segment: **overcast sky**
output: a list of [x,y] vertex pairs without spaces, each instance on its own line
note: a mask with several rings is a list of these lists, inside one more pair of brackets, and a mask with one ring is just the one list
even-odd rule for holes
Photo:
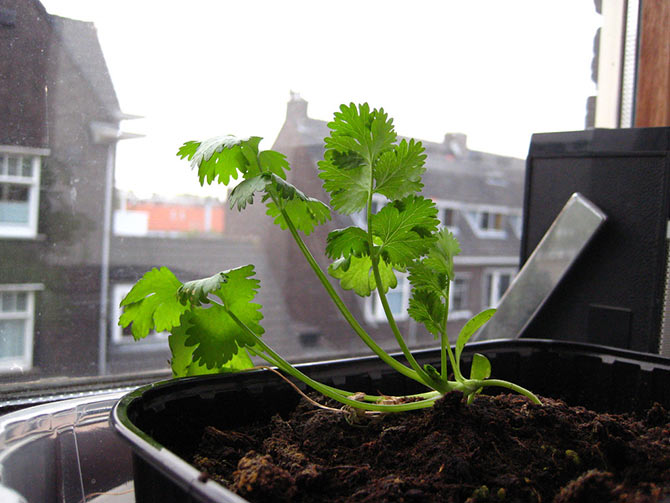
[[399,134],[439,142],[447,132],[467,133],[469,148],[524,158],[532,132],[584,129],[585,99],[596,91],[591,79],[592,40],[601,21],[590,0],[411,0],[266,1],[42,0],[49,13],[94,22],[123,112],[146,117],[122,124],[125,130],[146,134],[146,138],[119,143],[116,184],[141,194],[199,192],[184,161],[176,161],[175,152],[183,141],[225,134],[264,136],[263,148],[270,148],[283,122],[291,89],[309,101],[309,116],[328,121],[341,102],[367,102],[376,107],[384,107],[394,119]]

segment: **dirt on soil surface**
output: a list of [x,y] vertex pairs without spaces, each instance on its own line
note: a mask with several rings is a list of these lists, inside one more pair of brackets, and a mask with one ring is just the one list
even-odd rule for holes
[[304,402],[288,417],[274,416],[269,423],[252,425],[243,430],[222,431],[210,426],[205,430],[200,448],[193,461],[206,477],[214,479],[251,502],[499,502],[670,502],[670,413],[657,404],[644,413],[636,416],[597,413],[581,407],[570,407],[560,401],[543,398],[543,406],[535,405],[517,395],[479,396],[471,406],[465,404],[460,393],[450,393],[436,403],[433,408],[398,414],[388,414],[352,423],[347,416],[317,409]]

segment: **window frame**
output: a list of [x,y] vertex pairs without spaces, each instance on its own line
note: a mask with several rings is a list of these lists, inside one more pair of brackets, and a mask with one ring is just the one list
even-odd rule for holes
[[23,351],[21,357],[0,357],[0,374],[8,374],[27,371],[33,368],[34,341],[35,339],[35,293],[44,289],[44,285],[37,283],[24,283],[22,284],[0,284],[0,295],[7,293],[13,293],[17,294],[22,293],[26,293],[26,305],[24,310],[18,311],[4,311],[0,310],[0,321],[7,320],[18,320],[23,321],[24,325],[23,340]]
[[[649,21],[645,21],[646,17],[641,24],[636,43],[640,44],[640,39],[646,39],[646,41],[656,41],[663,35],[658,32],[659,27],[665,26],[662,23],[662,17],[658,15],[657,11],[663,3],[659,0],[654,0],[648,3],[643,3],[641,9],[644,9]],[[658,99],[662,105],[668,106],[667,95],[661,96],[659,92],[653,96],[645,96],[645,88],[638,82],[636,97],[637,108],[636,115],[639,121],[643,115],[641,112],[641,98],[648,102],[652,110],[656,110],[659,105]],[[653,72],[646,72],[646,67],[640,66],[637,76],[638,80],[642,77],[651,80],[660,91],[664,88],[667,92],[668,84],[667,69],[661,84],[658,83],[657,74]],[[33,383],[36,391],[42,389],[40,396],[48,394],[50,390],[57,389],[57,385],[43,389],[39,387],[39,383]],[[92,379],[92,382],[98,381],[101,383],[108,382],[102,377],[98,376]],[[49,150],[42,150],[36,155],[49,156]],[[133,376],[133,381],[138,383],[144,381],[137,376]],[[113,382],[122,382],[122,377],[116,376]],[[5,239],[8,237],[0,230],[0,239]],[[0,151],[5,151],[6,147],[0,144]],[[657,58],[657,64],[660,65],[664,62]],[[615,98],[619,100],[621,93],[619,92]],[[642,44],[642,48],[645,49],[645,44]],[[641,59],[639,53],[637,59]],[[620,75],[615,77],[619,79]],[[600,90],[598,97],[600,99]]]
[[145,337],[137,341],[132,337],[124,336],[122,327],[117,323],[122,313],[120,305],[121,301],[130,290],[135,283],[118,282],[111,285],[111,294],[110,298],[112,303],[108,341],[110,345],[120,350],[132,352],[138,352],[168,348],[168,332],[163,332],[159,333],[152,331]]
[[[448,317],[448,321],[464,319],[469,319],[472,315],[472,310],[468,309],[470,288],[471,286],[471,273],[457,273],[455,276],[455,280],[451,283],[449,293],[449,303],[450,307]],[[461,295],[465,298],[465,308],[457,309],[454,305],[454,299],[456,282],[463,282],[461,287],[462,291]]]
[[[513,209],[505,207],[495,206],[473,206],[463,211],[465,218],[476,236],[481,239],[506,239],[508,236],[508,229],[510,225],[508,216],[514,213]],[[501,226],[499,229],[481,225],[481,220],[484,215],[500,216],[501,220]]]
[[[0,222],[0,239],[35,239],[38,235],[38,228],[40,196],[40,189],[42,165],[42,159],[49,155],[49,149],[44,149],[3,145],[0,145],[0,184],[10,184],[28,186],[28,222],[24,224],[14,224],[7,222]],[[9,175],[8,170],[9,158],[17,158],[20,166],[25,158],[31,158],[31,176],[15,175]]]
[[[404,321],[409,318],[408,311],[411,288],[407,274],[398,273],[397,276],[398,283],[395,289],[390,289],[387,293],[387,299],[390,292],[400,289],[402,306],[401,311],[397,313],[393,312],[395,321]],[[386,322],[387,320],[378,292],[375,290],[370,296],[365,298],[365,307],[364,312],[365,318],[368,323],[373,323]]]
[[[438,199],[433,199],[434,202],[438,210],[438,218],[440,221],[439,228],[445,228],[449,231],[456,236],[460,233],[459,228],[456,222],[461,211],[461,205],[456,203],[444,200]],[[452,213],[452,225],[445,225],[443,222],[442,215],[444,210],[450,210]]]
[[[500,278],[504,275],[509,275],[510,279],[508,289],[512,283],[517,272],[517,268],[503,267],[490,267],[484,269],[482,273],[482,305],[485,308],[496,308],[505,292],[500,292]],[[487,279],[490,275],[492,278],[492,286],[490,295],[487,291]],[[495,296],[497,299],[493,302]]]

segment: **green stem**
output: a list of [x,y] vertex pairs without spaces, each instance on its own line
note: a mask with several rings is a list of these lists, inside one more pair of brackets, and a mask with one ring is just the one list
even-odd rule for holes
[[530,391],[518,385],[504,380],[494,379],[486,379],[484,380],[468,380],[467,383],[474,389],[478,389],[487,386],[493,386],[506,388],[527,397],[535,404],[542,405],[542,403],[537,396]]
[[[447,325],[449,309],[449,299],[450,281],[447,277],[445,304],[445,309],[441,334],[441,373],[442,379],[446,381],[448,379],[447,358],[447,348],[449,345],[447,329]],[[454,370],[456,375],[457,370]]]
[[[254,355],[263,359],[272,366],[280,368],[280,365],[271,356],[251,347],[246,348]],[[437,391],[432,391],[428,392],[403,396],[403,398],[416,399],[426,399],[438,397],[441,394]],[[368,402],[378,402],[388,397],[389,396],[373,395],[364,394],[361,400]],[[353,396],[356,392],[341,389],[323,384],[328,388],[334,392],[346,397]]]
[[451,280],[447,278],[445,311],[443,323],[443,330],[441,334],[441,345],[442,377],[445,381],[448,379],[448,374],[446,362],[447,362],[447,355],[454,371],[454,377],[458,382],[462,382],[464,379],[460,370],[460,362],[456,360],[455,356],[452,350],[448,337],[447,328],[448,316],[450,304],[449,297]]
[[392,332],[393,333],[400,348],[410,365],[427,386],[440,389],[438,384],[423,370],[414,357],[400,332],[389,305],[385,293],[383,292],[381,276],[378,266],[378,257],[372,257],[372,264],[373,272],[377,286],[377,291],[385,314]]
[[289,230],[298,246],[323,286],[340,312],[356,333],[369,348],[383,361],[394,369],[407,377],[422,383],[426,384],[419,376],[417,372],[402,364],[386,353],[365,331],[351,313],[337,293],[300,236],[292,221],[286,212],[278,203],[273,196],[275,203],[280,210]]
[[[398,412],[428,407],[432,406],[434,402],[440,395],[438,394],[429,398],[418,401],[395,405],[388,405],[373,403],[361,402],[342,395],[340,390],[335,390],[330,387],[311,378],[301,372],[286,361],[270,347],[266,344],[231,311],[223,306],[227,313],[231,318],[247,335],[251,337],[259,348],[270,357],[267,361],[276,366],[283,371],[304,383],[325,396],[329,397],[339,402],[352,407],[367,410],[385,412]],[[260,356],[265,358],[265,355],[260,354],[258,351],[254,351]]]
[[406,344],[400,332],[389,305],[383,288],[381,276],[379,269],[379,259],[374,247],[374,240],[372,230],[372,205],[373,185],[372,166],[371,161],[367,161],[370,163],[370,188],[367,203],[367,229],[368,247],[378,294],[386,317],[392,332],[402,352],[410,365],[423,383],[434,389],[439,386],[421,367],[416,360]]

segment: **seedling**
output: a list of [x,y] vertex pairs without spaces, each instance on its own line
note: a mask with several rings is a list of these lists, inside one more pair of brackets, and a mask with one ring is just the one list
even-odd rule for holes
[[[120,303],[124,310],[118,324],[130,328],[135,339],[143,338],[152,330],[170,332],[171,363],[174,376],[238,371],[253,367],[250,355],[259,357],[326,396],[349,406],[370,411],[400,411],[429,407],[446,392],[460,390],[470,403],[485,386],[500,386],[523,394],[535,403],[541,403],[530,391],[507,381],[490,379],[491,366],[486,356],[474,354],[469,377],[465,377],[460,364],[462,351],[472,335],[491,318],[496,310],[488,309],[471,318],[459,333],[454,350],[450,346],[447,331],[450,283],[454,280],[454,256],[460,252],[459,243],[450,231],[439,228],[435,202],[420,195],[426,155],[420,141],[398,141],[392,121],[383,110],[355,104],[342,106],[328,125],[332,133],[325,140],[325,157],[318,165],[324,188],[330,195],[332,210],[345,215],[365,212],[367,225],[334,230],[327,236],[326,255],[333,260],[327,272],[339,281],[342,288],[364,296],[378,294],[390,328],[408,364],[404,364],[384,351],[355,319],[301,237],[330,219],[331,208],[322,201],[309,197],[285,180],[290,167],[284,155],[271,150],[259,151],[260,138],[218,137],[201,142],[189,141],[179,149],[178,156],[188,159],[197,171],[201,185],[217,182],[226,185],[239,176],[243,179],[229,194],[230,207],[242,210],[258,196],[267,207],[267,213],[283,230],[288,230],[324,288],[357,336],[383,361],[402,374],[425,385],[430,391],[390,403],[387,397],[357,394],[320,383],[303,374],[262,340],[261,306],[253,301],[259,287],[252,264],[221,272],[206,278],[182,284],[168,268],[153,269],[145,274]],[[412,290],[408,313],[440,341],[441,355],[440,369],[419,365],[406,343],[393,316],[385,294],[397,285],[397,272],[407,273]],[[371,210],[374,193],[388,198],[388,203],[376,213]],[[454,380],[447,374],[450,365]]]

